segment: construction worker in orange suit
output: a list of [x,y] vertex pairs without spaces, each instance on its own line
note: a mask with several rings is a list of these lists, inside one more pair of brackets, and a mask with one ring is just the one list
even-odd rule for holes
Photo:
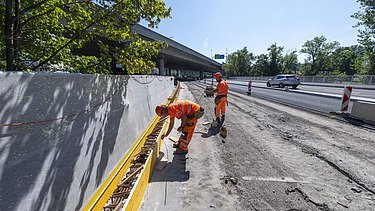
[[156,114],[160,116],[170,116],[170,122],[169,127],[166,133],[161,136],[162,140],[163,138],[169,135],[174,126],[174,118],[181,119],[181,126],[176,130],[179,132],[183,132],[179,138],[178,142],[172,146],[177,149],[174,154],[184,154],[188,153],[188,146],[193,135],[196,125],[198,119],[202,117],[204,113],[204,109],[199,105],[193,102],[186,100],[179,100],[169,105],[161,104],[156,107]]
[[218,72],[214,74],[214,77],[218,83],[216,89],[212,90],[214,91],[208,91],[211,93],[216,93],[216,96],[214,101],[215,103],[215,114],[217,125],[219,126],[223,125],[225,119],[225,115],[227,103],[227,96],[229,88],[229,87],[226,81],[222,78],[222,74],[219,72]]

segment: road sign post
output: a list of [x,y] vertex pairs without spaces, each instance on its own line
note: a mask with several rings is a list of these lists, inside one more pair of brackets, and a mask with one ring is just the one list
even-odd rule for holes
[[252,82],[251,79],[248,83],[248,91],[246,93],[249,95],[251,95],[252,86]]
[[353,87],[351,86],[345,86],[342,98],[341,111],[341,112],[346,113],[348,110],[349,105],[350,101],[350,99]]

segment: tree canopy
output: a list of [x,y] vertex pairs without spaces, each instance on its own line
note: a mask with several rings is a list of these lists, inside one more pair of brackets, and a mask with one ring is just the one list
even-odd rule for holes
[[227,56],[227,62],[228,63],[224,64],[224,69],[228,70],[227,74],[230,75],[238,75],[242,76],[247,75],[250,73],[252,61],[254,60],[254,56],[253,53],[249,52],[245,46],[244,48],[233,53]]
[[360,5],[361,10],[351,16],[358,20],[356,27],[360,27],[358,39],[359,43],[363,46],[364,54],[362,61],[363,72],[366,74],[375,74],[375,0],[356,0]]
[[[156,56],[159,49],[167,45],[162,42],[154,42],[142,40],[130,29],[131,25],[143,20],[147,22],[150,27],[155,27],[162,19],[170,16],[170,8],[166,8],[165,3],[161,0],[98,0],[94,1],[88,0],[36,0],[5,0],[5,7],[1,8],[1,20],[4,24],[1,32],[2,38],[0,44],[2,62],[0,68],[8,70],[32,70],[55,67],[71,71],[79,71],[85,73],[109,73],[110,65],[121,64],[128,73],[148,73],[155,64],[152,58]],[[82,48],[88,48],[85,52]]]
[[321,37],[315,37],[314,39],[306,41],[303,45],[301,50],[300,52],[308,55],[307,60],[306,58],[306,63],[309,63],[310,69],[307,73],[309,75],[315,75],[319,73],[325,74],[328,70],[328,59],[332,52],[339,47],[339,43],[337,41],[331,42],[327,42],[327,39],[323,36],[319,36]]

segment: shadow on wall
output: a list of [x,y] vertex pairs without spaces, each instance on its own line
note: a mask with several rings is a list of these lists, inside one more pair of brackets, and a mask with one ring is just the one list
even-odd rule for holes
[[[24,122],[23,125],[0,126],[0,210],[78,210],[111,170],[141,132],[137,130],[133,131],[131,127],[132,118],[128,118],[131,109],[137,109],[150,115],[150,98],[136,92],[138,89],[141,94],[145,84],[137,84],[127,76],[113,76],[66,74],[18,74],[2,73],[0,79],[0,124]],[[133,126],[136,128],[144,128],[153,116],[151,116]],[[165,99],[171,89],[156,97]],[[167,88],[173,85],[162,85]],[[171,84],[167,79],[163,82]]]

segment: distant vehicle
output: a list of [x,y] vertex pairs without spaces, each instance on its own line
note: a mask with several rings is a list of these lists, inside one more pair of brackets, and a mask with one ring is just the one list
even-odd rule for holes
[[267,87],[276,86],[281,87],[279,88],[283,88],[286,86],[292,86],[292,88],[296,88],[300,83],[300,80],[298,76],[298,79],[296,75],[278,75],[274,77],[269,79],[267,82]]
[[153,68],[150,74],[151,75],[159,75],[159,69],[157,68]]

